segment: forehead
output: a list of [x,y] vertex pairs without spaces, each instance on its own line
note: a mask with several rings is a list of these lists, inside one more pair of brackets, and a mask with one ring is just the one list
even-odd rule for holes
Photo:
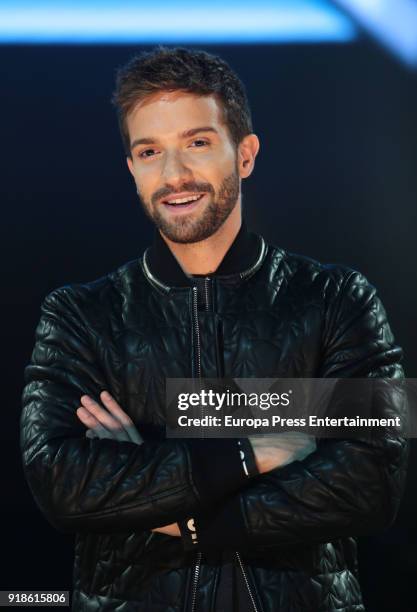
[[179,91],[165,91],[153,94],[138,102],[126,118],[127,125],[131,139],[141,137],[160,137],[177,134],[185,130],[202,125],[215,127],[220,133],[224,133],[226,129],[223,120],[223,114],[221,105],[215,94],[205,95],[200,95]]

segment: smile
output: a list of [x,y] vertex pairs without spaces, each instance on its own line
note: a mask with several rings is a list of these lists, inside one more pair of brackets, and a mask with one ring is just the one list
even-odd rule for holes
[[206,194],[198,194],[189,196],[173,198],[169,200],[163,200],[163,203],[167,209],[174,212],[187,211],[191,210],[197,206],[199,202]]
[[168,198],[170,199],[163,200],[163,203],[167,205],[177,205],[188,204],[188,203],[196,201],[202,198],[204,194],[197,194],[193,195],[174,198],[175,197]]

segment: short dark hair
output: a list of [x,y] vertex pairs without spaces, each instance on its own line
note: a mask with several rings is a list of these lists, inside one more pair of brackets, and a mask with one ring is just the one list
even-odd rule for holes
[[224,59],[201,50],[191,50],[181,47],[171,48],[159,46],[151,51],[141,53],[135,56],[125,65],[118,69],[116,76],[116,87],[111,99],[112,104],[116,107],[120,131],[126,154],[131,157],[129,137],[126,120],[128,114],[140,100],[155,92],[180,90],[201,95],[215,94],[219,100],[224,114],[223,118],[236,147],[244,137],[252,132],[252,124],[251,113],[244,85]]

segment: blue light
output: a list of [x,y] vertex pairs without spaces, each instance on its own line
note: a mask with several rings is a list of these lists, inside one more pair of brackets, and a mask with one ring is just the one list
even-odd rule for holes
[[413,0],[337,0],[339,5],[344,7],[377,39],[408,64],[417,67],[417,2]]
[[231,1],[211,0],[205,3],[187,0],[110,1],[79,0],[71,1],[41,1],[31,2],[15,0],[4,1],[0,2],[0,43],[161,43],[265,43],[288,42],[347,42],[355,39],[356,31],[350,19],[323,0],[235,0]]

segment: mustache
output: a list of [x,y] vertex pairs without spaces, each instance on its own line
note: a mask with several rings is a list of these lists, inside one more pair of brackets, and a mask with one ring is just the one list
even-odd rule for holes
[[208,183],[187,182],[182,185],[180,189],[174,190],[168,187],[164,187],[158,190],[152,195],[151,200],[153,204],[156,204],[159,200],[168,196],[178,194],[176,193],[188,192],[192,193],[199,192],[205,192],[210,193],[214,195],[214,189],[212,185]]

